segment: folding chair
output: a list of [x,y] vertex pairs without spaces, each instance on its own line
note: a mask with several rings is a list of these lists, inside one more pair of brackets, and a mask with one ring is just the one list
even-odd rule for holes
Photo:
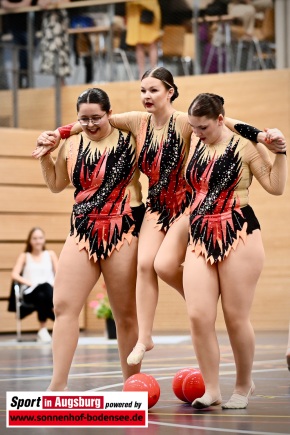
[[22,342],[22,335],[21,320],[28,315],[35,311],[35,307],[33,304],[29,304],[24,301],[20,289],[20,285],[16,282],[12,281],[11,287],[11,291],[8,306],[8,311],[15,312],[16,316],[16,327],[17,341]]

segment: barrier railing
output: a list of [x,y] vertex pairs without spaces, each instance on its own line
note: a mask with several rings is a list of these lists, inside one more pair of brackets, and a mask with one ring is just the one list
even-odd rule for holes
[[[4,15],[19,13],[27,13],[27,47],[21,47],[14,44],[9,46],[12,50],[12,66],[11,70],[12,74],[12,94],[13,104],[12,123],[13,127],[18,127],[18,99],[17,95],[18,91],[18,79],[19,75],[18,66],[18,51],[21,49],[26,48],[28,53],[28,67],[27,71],[28,83],[28,87],[34,87],[35,82],[34,61],[34,54],[35,50],[34,46],[35,30],[35,12],[44,10],[38,6],[29,6],[31,7],[20,8],[13,10],[9,10],[0,9],[0,17]],[[76,1],[72,2],[56,3],[47,7],[46,10],[62,9],[79,8],[83,8],[93,6],[106,6],[109,25],[108,28],[107,48],[108,52],[108,66],[109,64],[107,80],[113,82],[113,22],[115,14],[115,4],[120,3],[129,2],[133,0],[85,0],[83,1]],[[56,126],[61,125],[61,79],[59,76],[57,67],[56,67],[55,78],[55,109],[56,117],[55,122]],[[8,46],[6,42],[1,42],[0,46],[2,49]],[[57,56],[56,57],[56,65],[58,61]]]

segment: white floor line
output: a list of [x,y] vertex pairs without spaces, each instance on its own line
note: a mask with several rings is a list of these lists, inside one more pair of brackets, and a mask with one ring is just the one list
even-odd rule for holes
[[[76,379],[84,377],[88,378],[104,376],[105,375],[117,375],[122,377],[121,371],[111,371],[107,372],[100,372],[86,373],[72,374],[68,377],[71,379]],[[0,383],[3,382],[19,380],[24,381],[30,381],[50,379],[52,377],[49,375],[45,375],[43,376],[39,376],[33,377],[29,376],[20,378],[6,378],[0,379]],[[253,369],[252,373],[283,372],[287,373],[285,367],[279,367],[281,368],[265,369]],[[167,367],[166,369],[162,368],[148,369],[143,370],[143,373],[160,371],[165,370],[178,370],[185,367],[183,366],[176,367]],[[114,384],[87,391],[99,391],[103,389],[109,389],[118,386],[123,385],[123,383],[118,384]],[[228,371],[220,372],[220,376],[235,375],[235,370]],[[172,376],[168,376],[160,377],[155,376],[157,380],[163,380],[172,378]],[[268,363],[268,361],[259,361],[260,364],[264,363]],[[283,362],[280,360],[274,361],[281,364]]]
[[[78,341],[78,346],[93,345],[117,345],[117,340],[113,339],[109,339],[105,337],[80,337]],[[163,336],[153,336],[154,343],[157,345],[160,344],[179,344],[190,340],[190,336],[180,335],[165,335]],[[13,346],[17,345],[22,346],[41,346],[45,344],[40,343],[35,340],[27,341],[18,342],[16,339],[11,339],[13,340],[0,341],[0,346],[9,346],[13,345]]]

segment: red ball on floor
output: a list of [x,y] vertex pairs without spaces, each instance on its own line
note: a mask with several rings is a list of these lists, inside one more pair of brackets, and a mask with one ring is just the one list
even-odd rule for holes
[[203,396],[205,392],[205,386],[203,378],[201,373],[199,369],[195,369],[187,375],[184,380],[182,386],[182,390],[185,397],[189,403],[193,402],[194,400]]
[[188,374],[195,370],[196,369],[190,368],[183,368],[176,373],[172,381],[172,387],[173,391],[177,398],[181,400],[182,401],[187,402],[187,400],[182,390],[183,381]]
[[160,396],[160,387],[158,382],[153,376],[141,373],[130,376],[125,382],[123,387],[123,391],[148,391],[148,409],[152,408],[158,401]]

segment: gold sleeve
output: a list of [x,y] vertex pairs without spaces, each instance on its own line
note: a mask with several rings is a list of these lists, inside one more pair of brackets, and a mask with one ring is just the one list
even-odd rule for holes
[[133,111],[131,112],[127,112],[120,114],[112,115],[110,118],[110,124],[117,129],[129,131],[136,137],[138,133],[142,118],[142,114],[144,116],[143,112]]
[[285,154],[275,154],[274,162],[271,159],[267,149],[262,143],[255,144],[250,141],[246,149],[245,157],[252,173],[264,189],[269,193],[275,195],[281,195],[284,191],[286,184],[288,172],[287,158]]

